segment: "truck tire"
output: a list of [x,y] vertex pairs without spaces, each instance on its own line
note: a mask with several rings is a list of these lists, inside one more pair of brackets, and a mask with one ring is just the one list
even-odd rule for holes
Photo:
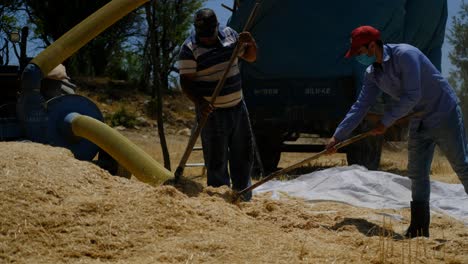
[[[370,170],[377,170],[379,167],[381,158],[382,148],[384,138],[383,134],[378,136],[372,136],[365,138],[346,147],[346,151],[347,161],[348,165],[353,165],[355,164],[363,166]],[[367,131],[375,126],[373,122],[369,121],[364,121],[361,125],[359,131]]]
[[[279,137],[274,136],[270,135],[260,134],[256,134],[256,141],[259,154],[262,163],[265,176],[277,170],[277,167],[280,159],[281,153],[281,145],[282,143]],[[254,178],[259,175],[259,171],[258,166],[258,162],[254,162],[254,170],[253,174]]]
[[379,136],[375,137],[364,139],[360,142],[356,142],[353,146],[349,146],[349,148],[347,151],[347,159],[348,165],[353,165],[355,164],[363,166],[370,170],[376,170],[379,168],[381,157],[383,140],[383,136]]

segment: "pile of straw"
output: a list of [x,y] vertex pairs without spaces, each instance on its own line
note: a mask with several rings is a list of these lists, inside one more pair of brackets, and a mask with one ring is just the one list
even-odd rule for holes
[[[102,261],[116,263],[317,263],[337,262],[342,263],[385,262],[418,261],[468,263],[468,229],[461,223],[440,215],[433,217],[432,236],[429,240],[398,240],[408,221],[408,210],[374,210],[358,208],[336,203],[321,203],[309,204],[300,200],[290,199],[273,200],[267,195],[255,197],[251,203],[229,204],[230,189],[226,188],[207,188],[187,180],[180,186],[162,186],[155,188],[136,181],[112,176],[92,163],[75,160],[68,150],[32,143],[2,142],[0,156],[0,262],[39,263],[98,263]],[[405,219],[402,223],[379,214],[382,213],[402,215]]]

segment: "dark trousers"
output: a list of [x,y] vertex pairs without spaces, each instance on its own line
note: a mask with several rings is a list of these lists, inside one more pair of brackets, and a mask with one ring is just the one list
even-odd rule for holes
[[[201,135],[205,165],[207,168],[207,186],[218,187],[224,185],[231,186],[235,190],[242,190],[251,185],[251,173],[253,165],[253,149],[252,132],[248,112],[243,100],[238,105],[228,108],[217,108],[210,114],[206,123],[201,132]],[[245,198],[250,199],[250,194]]]
[[425,128],[422,123],[418,129],[411,129],[409,134],[408,149],[409,160],[408,163],[408,174],[412,181],[412,197],[413,201],[422,202],[428,202],[430,198],[430,171],[436,144],[444,154],[459,178],[464,187],[468,195],[468,144],[464,127],[464,121],[460,106],[456,106],[441,123],[437,128]]

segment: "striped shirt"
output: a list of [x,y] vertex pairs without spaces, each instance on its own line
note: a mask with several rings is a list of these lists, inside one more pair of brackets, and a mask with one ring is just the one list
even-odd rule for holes
[[[229,27],[219,27],[218,37],[220,44],[213,47],[206,47],[197,42],[194,31],[186,40],[181,48],[178,64],[180,75],[187,74],[195,74],[194,81],[194,93],[198,96],[203,96],[207,101],[211,101],[211,97],[228,64],[238,39],[238,33]],[[214,107],[225,108],[232,107],[238,104],[243,98],[241,87],[241,78],[238,65],[238,58],[235,59],[227,75],[225,83],[214,103]]]

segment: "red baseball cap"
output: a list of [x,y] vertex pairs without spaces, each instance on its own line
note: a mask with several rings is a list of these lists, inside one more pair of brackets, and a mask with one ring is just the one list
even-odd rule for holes
[[346,52],[345,58],[349,58],[357,54],[359,50],[360,47],[369,43],[380,39],[380,31],[375,28],[371,26],[360,26],[352,31],[351,34],[351,45],[350,49]]

